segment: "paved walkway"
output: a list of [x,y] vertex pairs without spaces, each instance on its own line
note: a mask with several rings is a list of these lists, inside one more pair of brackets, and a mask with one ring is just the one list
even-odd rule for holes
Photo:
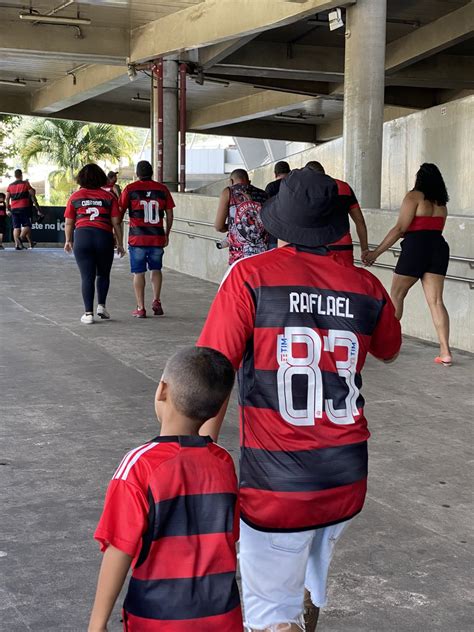
[[[127,261],[115,261],[109,303],[113,320],[88,327],[80,326],[81,305],[78,274],[73,258],[58,250],[0,252],[1,437],[0,452],[1,496],[0,529],[0,631],[5,632],[85,631],[94,591],[100,555],[92,536],[107,483],[123,453],[158,433],[153,412],[153,393],[166,359],[178,347],[195,342],[216,286],[167,271],[163,300],[166,317],[136,321],[129,316],[133,303]],[[446,371],[433,365],[434,347],[408,338],[399,361],[386,367],[370,360],[365,371],[364,390],[372,433],[369,496],[365,509],[346,534],[337,551],[330,583],[330,605],[321,617],[320,632],[468,632],[472,624],[469,572],[473,565],[471,496],[472,482],[468,471],[472,410],[472,356],[456,354],[456,366]],[[237,457],[238,434],[235,400],[220,440]],[[120,630],[117,610],[109,628],[111,632]]]

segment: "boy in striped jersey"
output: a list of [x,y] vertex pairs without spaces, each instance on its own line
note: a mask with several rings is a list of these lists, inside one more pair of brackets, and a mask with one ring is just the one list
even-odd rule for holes
[[106,632],[109,617],[131,565],[133,569],[123,609],[124,631],[183,632],[194,629],[203,632],[242,632],[242,619],[239,594],[235,578],[236,566],[235,543],[238,537],[237,482],[232,457],[208,437],[200,436],[199,431],[204,422],[216,415],[229,396],[234,382],[234,371],[229,361],[219,352],[205,348],[185,348],[174,355],[168,362],[155,396],[155,409],[161,425],[160,436],[128,453],[121,462],[109,485],[103,513],[94,536],[99,542],[104,553],[94,605],[89,625],[89,632]]

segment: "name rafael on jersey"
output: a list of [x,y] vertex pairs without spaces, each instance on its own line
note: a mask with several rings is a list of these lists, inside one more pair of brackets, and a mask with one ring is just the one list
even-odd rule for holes
[[350,311],[350,299],[345,297],[338,297],[329,295],[325,296],[316,293],[294,292],[290,292],[289,297],[290,312],[295,313],[311,313],[315,312],[321,315],[336,316],[346,318],[354,318],[354,316]]

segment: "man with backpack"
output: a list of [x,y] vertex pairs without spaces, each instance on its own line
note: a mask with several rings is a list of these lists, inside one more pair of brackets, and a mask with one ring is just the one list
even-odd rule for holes
[[229,255],[229,264],[233,264],[237,260],[263,252],[268,249],[268,235],[259,216],[263,203],[268,199],[268,195],[262,190],[251,185],[247,171],[243,169],[236,169],[230,175],[231,186],[225,188],[221,194],[215,222],[215,227],[218,232],[228,233]]

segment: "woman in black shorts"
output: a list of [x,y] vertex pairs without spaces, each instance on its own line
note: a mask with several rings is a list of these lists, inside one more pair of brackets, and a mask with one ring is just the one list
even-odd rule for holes
[[447,215],[447,203],[449,199],[445,184],[439,169],[434,164],[423,163],[418,171],[414,188],[404,198],[397,223],[390,231],[378,247],[363,258],[365,264],[370,265],[400,238],[404,236],[401,246],[401,252],[392,281],[391,296],[398,319],[402,317],[404,300],[410,288],[420,279],[438,337],[440,346],[440,354],[435,358],[435,362],[443,366],[452,366],[452,357],[449,345],[449,316],[443,301],[443,292],[444,282],[449,262],[449,246],[442,235]]
[[114,232],[117,243],[117,252],[122,256],[124,255],[121,217],[116,196],[101,189],[107,182],[106,174],[98,165],[88,164],[81,169],[77,177],[80,189],[72,194],[68,201],[65,212],[65,231],[66,239],[64,250],[69,253],[74,252],[82,280],[82,294],[86,313],[81,318],[82,324],[94,324],[93,304],[96,284],[98,297],[97,316],[102,319],[109,319],[110,316],[106,308],[106,300],[110,282],[110,275],[114,254]]

